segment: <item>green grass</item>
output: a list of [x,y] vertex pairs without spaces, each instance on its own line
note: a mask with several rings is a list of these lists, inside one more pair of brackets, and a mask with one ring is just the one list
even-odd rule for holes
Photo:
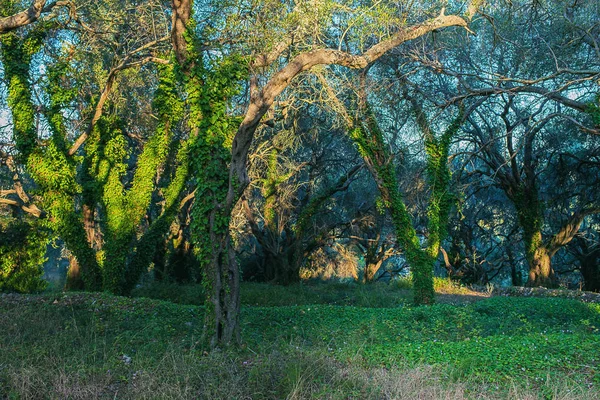
[[[341,305],[349,305],[361,307],[395,307],[409,303],[412,299],[410,291],[400,290],[394,285],[381,284],[365,285],[350,283],[327,283],[315,281],[317,282],[303,283],[287,286],[278,286],[265,283],[243,283],[241,293],[241,304],[248,306],[285,306],[318,304]],[[203,305],[204,299],[203,285],[179,285],[172,283],[154,282],[147,285],[134,289],[132,296],[166,300],[180,304]]]
[[[327,286],[295,288],[292,294],[285,295],[286,289],[255,284],[246,290],[245,304],[262,303],[276,297],[280,303],[291,303],[294,293],[300,292],[297,305],[277,306],[244,306],[241,317],[244,345],[239,349],[209,352],[201,344],[203,307],[139,298],[124,298],[101,294],[0,295],[0,398],[254,398],[482,398],[598,398],[600,345],[600,305],[559,298],[518,298],[498,297],[458,306],[446,304],[414,308],[399,300],[394,308],[382,308],[381,303],[393,288],[361,287],[347,289],[346,296],[351,297],[363,290],[366,298],[373,289],[372,307],[309,304],[311,298],[322,302]],[[331,295],[334,302],[364,304],[368,301],[343,298],[343,289],[333,286]]]
[[[412,296],[410,280],[402,279],[391,284],[383,283],[375,283],[367,285],[355,283],[328,283],[317,281],[312,281],[286,286],[277,286],[264,283],[256,283],[246,282],[242,283],[241,296],[241,305],[252,306],[291,306],[317,304],[340,305],[373,308],[391,308],[407,305],[412,302]],[[179,304],[202,305],[205,298],[202,285],[179,285],[174,283],[158,282],[153,282],[133,290],[132,296],[164,300]],[[441,295],[438,300],[442,302],[451,301],[443,295],[480,295],[446,278],[435,278],[434,284],[436,292]]]

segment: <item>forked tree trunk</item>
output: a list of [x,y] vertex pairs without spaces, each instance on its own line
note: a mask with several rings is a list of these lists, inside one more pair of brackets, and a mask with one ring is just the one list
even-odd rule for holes
[[377,273],[381,267],[383,262],[383,258],[378,257],[377,251],[378,247],[378,244],[374,244],[368,245],[367,250],[365,258],[365,264],[363,276],[362,281],[364,283],[369,283],[373,282]]

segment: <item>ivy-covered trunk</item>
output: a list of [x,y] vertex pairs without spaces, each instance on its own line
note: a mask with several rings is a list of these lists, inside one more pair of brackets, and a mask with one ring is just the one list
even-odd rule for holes
[[452,196],[450,192],[450,171],[448,165],[448,157],[451,140],[458,130],[463,120],[462,110],[443,134],[437,139],[431,130],[419,103],[411,98],[418,124],[425,136],[425,145],[427,156],[427,176],[431,191],[428,208],[428,227],[429,235],[426,246],[422,247],[399,189],[394,163],[373,112],[367,105],[365,109],[365,118],[363,123],[358,123],[356,128],[351,132],[351,136],[358,148],[379,189],[382,199],[390,214],[395,229],[397,241],[403,249],[405,258],[411,269],[413,280],[414,304],[434,304],[433,269],[439,253],[442,240],[446,237],[449,212],[452,204]]
[[204,332],[205,340],[213,347],[231,344],[240,340],[238,319],[240,304],[239,296],[240,272],[229,231],[230,216],[234,203],[227,200],[229,181],[228,167],[231,161],[230,142],[232,134],[233,118],[227,114],[228,101],[239,91],[238,83],[244,75],[246,67],[242,59],[232,57],[221,60],[207,67],[199,62],[191,69],[187,81],[188,101],[191,113],[191,121],[196,137],[190,152],[192,172],[196,185],[195,199],[191,213],[191,235],[198,260],[204,272],[202,283],[207,293]]
[[[37,129],[35,123],[36,113],[31,94],[30,63],[33,56],[41,47],[43,35],[40,31],[32,30],[26,37],[21,38],[14,32],[1,35],[1,54],[5,78],[8,83],[8,103],[14,123],[13,134],[20,159],[24,162],[30,175],[39,187],[44,208],[48,213],[48,225],[60,235],[66,246],[76,258],[82,280],[88,290],[100,290],[100,270],[92,250],[87,240],[81,217],[75,210],[74,197],[81,189],[76,181],[76,168],[74,162],[67,157],[66,138],[61,110],[64,105],[69,103],[74,96],[74,92],[65,90],[59,85],[51,85],[48,93],[50,98],[46,114],[52,133],[51,138],[44,147],[37,145]],[[64,71],[64,65],[49,66],[48,73],[50,79],[59,79]]]
[[396,237],[403,250],[404,254],[413,274],[414,298],[415,304],[432,304],[434,300],[434,294],[432,274],[433,265],[428,258],[425,252],[421,247],[410,217],[399,191],[399,186],[396,175],[395,167],[383,138],[383,134],[376,123],[372,111],[368,110],[366,126],[359,126],[352,131],[351,135],[376,182],[383,201],[390,213],[396,233]]

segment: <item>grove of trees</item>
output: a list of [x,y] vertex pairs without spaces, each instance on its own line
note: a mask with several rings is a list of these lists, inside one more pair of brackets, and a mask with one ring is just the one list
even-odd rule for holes
[[289,285],[309,276],[335,276],[367,283],[411,272],[416,305],[434,303],[433,276],[439,273],[464,282],[556,287],[562,284],[600,291],[600,5],[596,0],[417,1],[411,0],[261,0],[124,0],[80,1],[2,0],[0,12],[0,291],[30,292],[44,290],[43,264],[60,262],[51,250],[57,247],[69,263],[65,289],[130,294],[142,277],[202,284],[207,294],[204,338],[212,347],[239,342],[240,281],[253,280]]

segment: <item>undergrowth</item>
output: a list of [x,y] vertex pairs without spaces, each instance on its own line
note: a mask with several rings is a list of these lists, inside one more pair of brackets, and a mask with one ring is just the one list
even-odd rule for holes
[[38,296],[0,295],[0,398],[292,398],[507,398],[598,398],[600,337],[600,306],[571,300],[548,298],[493,298],[461,306],[443,304],[427,307],[374,308],[317,304],[273,307],[243,307],[241,319],[244,342],[241,348],[210,352],[200,345],[204,308],[141,298],[130,299],[102,294],[49,294]]

